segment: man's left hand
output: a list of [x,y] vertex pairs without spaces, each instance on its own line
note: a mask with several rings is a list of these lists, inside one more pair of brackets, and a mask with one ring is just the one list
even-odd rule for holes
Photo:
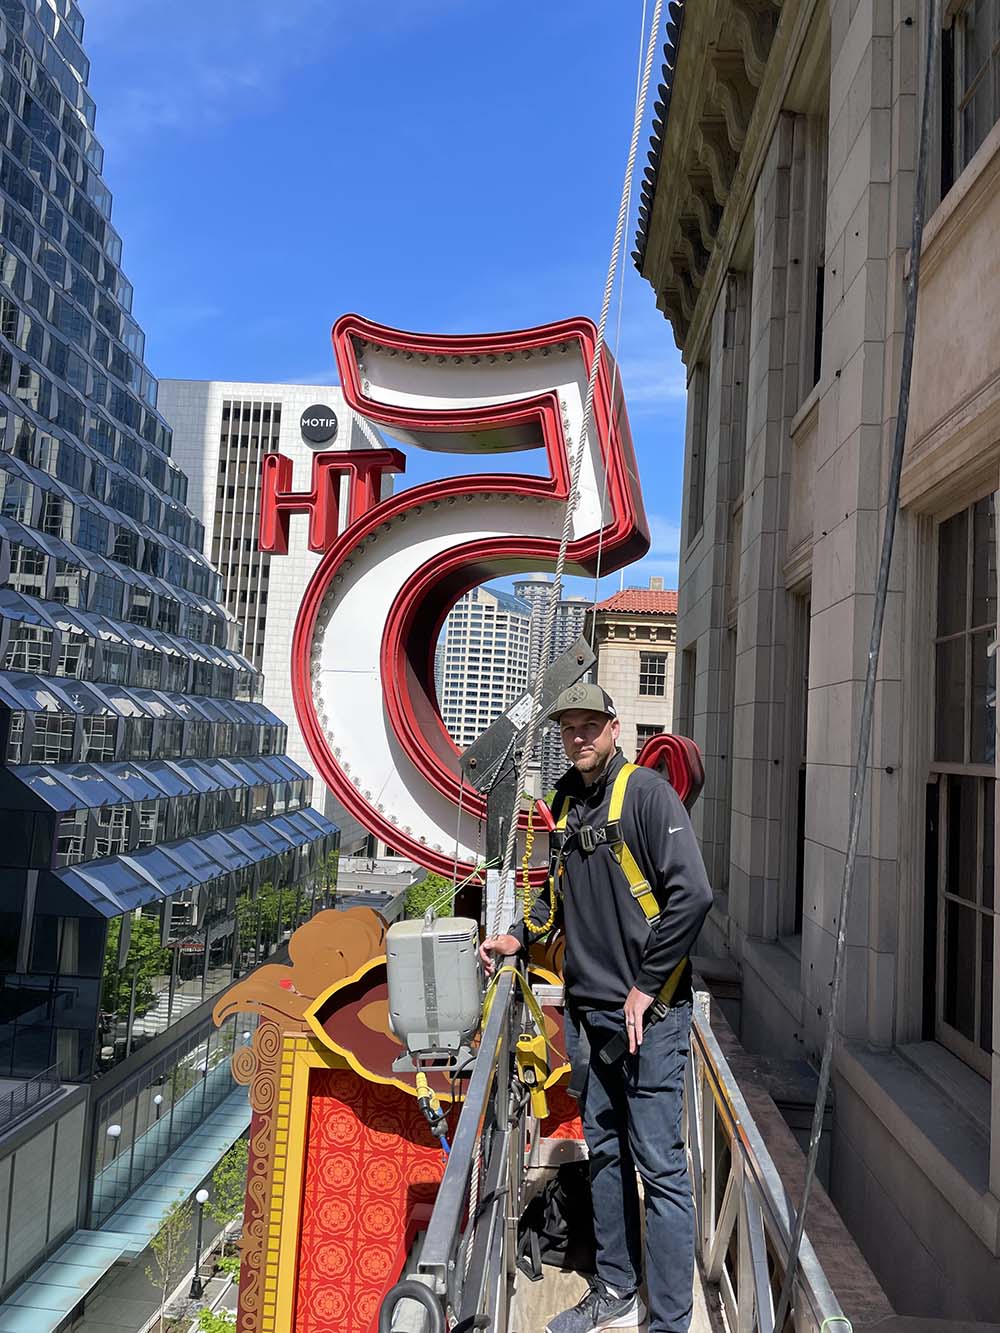
[[633,987],[626,999],[624,1007],[624,1015],[629,1045],[629,1053],[634,1054],[642,1044],[643,1036],[644,1016],[646,1012],[653,1003],[653,997]]

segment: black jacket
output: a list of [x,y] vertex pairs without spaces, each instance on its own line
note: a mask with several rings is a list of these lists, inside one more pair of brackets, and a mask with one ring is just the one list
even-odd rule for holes
[[[655,893],[662,913],[652,930],[639,903],[631,895],[625,875],[605,843],[589,854],[580,850],[577,838],[569,841],[553,929],[562,925],[566,939],[564,974],[567,996],[580,1008],[622,1007],[632,986],[654,997],[682,958],[688,955],[714,899],[689,817],[677,793],[663,776],[641,767],[629,779],[621,820],[623,838]],[[566,828],[567,837],[586,823],[597,829],[607,823],[613,781],[626,760],[619,750],[601,779],[588,789],[572,767],[555,789],[572,797]],[[534,904],[530,917],[539,925],[547,920],[551,906],[547,885]],[[524,944],[528,933],[522,920],[509,931]],[[690,995],[689,972],[675,996],[675,1003]]]

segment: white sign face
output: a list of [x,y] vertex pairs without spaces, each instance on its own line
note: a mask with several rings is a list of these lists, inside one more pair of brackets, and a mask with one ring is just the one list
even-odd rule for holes
[[[349,527],[339,539],[326,511],[319,516],[321,485],[309,496],[276,495],[276,509],[310,508],[318,533],[333,533],[299,614],[293,656],[293,682],[302,729],[318,766],[339,798],[365,826],[426,866],[450,875],[456,858],[466,874],[481,859],[482,799],[468,788],[461,794],[457,752],[438,713],[433,683],[434,651],[441,622],[459,595],[488,579],[554,566],[564,523],[573,457],[583,447],[568,550],[568,572],[592,572],[599,552],[606,572],[642,554],[648,545],[624,407],[611,404],[610,366],[601,366],[591,423],[580,444],[594,334],[588,321],[570,321],[516,334],[435,339],[380,328],[348,315],[336,325],[334,339],[345,397],[354,409],[388,427],[391,434],[414,446],[442,452],[492,454],[535,448],[541,465],[537,473],[458,476],[398,492],[384,501],[368,473],[355,475]],[[388,451],[344,455],[335,466],[375,468]],[[529,720],[530,699],[511,710],[516,726]]]

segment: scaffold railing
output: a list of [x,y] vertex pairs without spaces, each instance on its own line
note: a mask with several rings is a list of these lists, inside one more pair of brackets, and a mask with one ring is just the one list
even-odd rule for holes
[[[513,1073],[513,1037],[522,1013],[513,975],[509,971],[499,978],[437,1198],[419,1251],[406,1277],[385,1296],[378,1333],[443,1333],[448,1328],[508,1333],[514,1283],[517,1229],[526,1178],[525,1099]],[[718,1290],[723,1320],[731,1333],[774,1333],[774,1309],[789,1256],[792,1214],[785,1187],[712,1028],[707,993],[697,993],[685,1087],[684,1126],[696,1213],[696,1243],[701,1270],[710,1286]],[[806,1235],[797,1258],[793,1306],[784,1333],[849,1333],[850,1325]]]

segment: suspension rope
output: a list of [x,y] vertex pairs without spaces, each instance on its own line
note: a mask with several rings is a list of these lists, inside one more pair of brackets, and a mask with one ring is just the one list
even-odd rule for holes
[[[613,411],[616,391],[620,376],[619,365],[626,266],[622,265],[619,273],[613,370],[610,397]],[[598,537],[598,546],[595,569],[593,603],[597,603],[599,599],[599,588],[602,572],[605,515],[609,482],[608,470],[604,468],[603,473],[600,503],[601,524]],[[634,105],[638,104],[641,88],[642,48],[646,30],[647,0],[643,0],[636,77]],[[596,639],[596,615],[592,615],[590,630],[590,648],[594,651]],[[630,213],[632,178],[630,174],[627,179],[628,202],[626,206],[626,214]]]
[[[597,378],[601,362],[608,316],[628,213],[632,179],[664,0],[655,0],[638,95],[635,104],[632,131],[612,249],[607,272],[595,345],[577,446],[572,458],[570,489],[565,504],[563,529],[544,622],[537,673],[533,686],[531,715],[522,737],[522,749],[518,772],[518,782],[508,830],[505,850],[501,860],[501,876],[513,865],[520,802],[526,783],[533,742],[540,718],[540,697],[553,635],[584,457],[587,448]],[[502,926],[503,894],[498,891],[491,936],[499,934]]]
[[814,1181],[832,1066],[838,1009],[846,955],[846,936],[866,787],[877,677],[889,583],[890,567],[899,508],[900,483],[908,415],[928,162],[930,120],[940,34],[939,0],[932,0],[926,18],[928,27],[917,170],[913,201],[910,267],[907,280],[899,394],[888,482],[885,524],[875,590],[873,618],[851,795],[848,842],[840,896],[837,936],[827,1022],[803,1188],[773,1325],[775,1330],[782,1330],[791,1300],[811,1187]]

